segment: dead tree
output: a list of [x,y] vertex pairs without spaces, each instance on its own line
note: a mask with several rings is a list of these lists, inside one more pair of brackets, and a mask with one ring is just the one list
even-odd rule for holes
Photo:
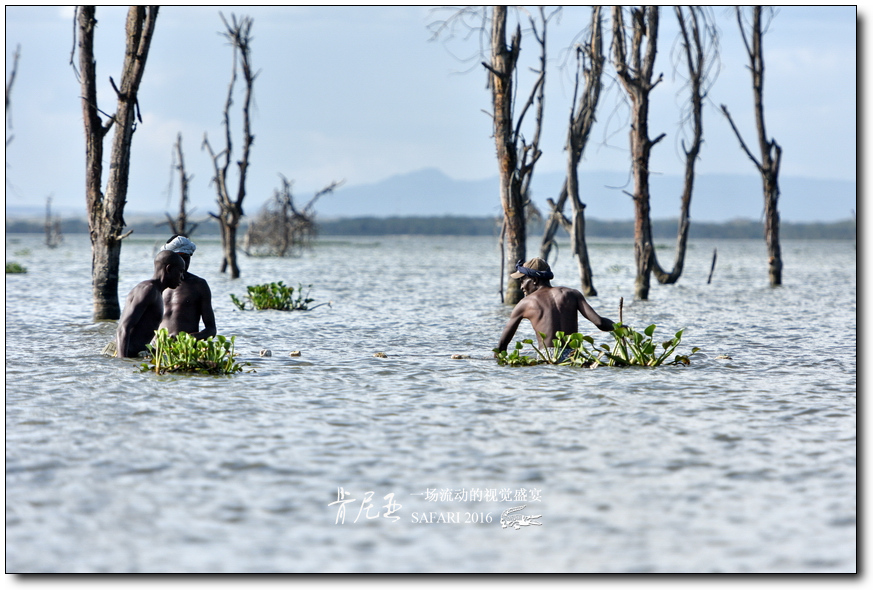
[[682,148],[685,158],[684,180],[677,234],[677,241],[674,265],[668,272],[661,267],[653,249],[653,273],[660,284],[674,284],[682,275],[690,225],[690,211],[695,175],[695,167],[703,140],[703,103],[712,80],[710,73],[714,59],[717,55],[714,42],[718,38],[712,19],[708,17],[704,7],[691,6],[687,7],[676,6],[675,11],[680,29],[681,38],[678,61],[684,61],[688,72],[688,84],[690,91],[689,112],[688,117],[691,121],[691,138],[689,148],[682,140]]
[[182,136],[180,132],[177,136],[177,141],[174,147],[173,168],[178,171],[179,175],[180,191],[180,205],[179,212],[175,218],[168,213],[165,213],[168,221],[157,224],[158,226],[166,224],[170,226],[171,232],[175,235],[179,235],[189,237],[193,234],[199,224],[195,222],[189,222],[187,207],[190,182],[194,175],[186,175],[186,173],[182,148]]
[[20,57],[20,45],[18,45],[13,56],[12,69],[6,81],[5,94],[5,110],[7,134],[6,137],[5,144],[8,148],[14,137],[14,135],[9,135],[8,131],[12,129],[10,110],[11,102],[11,95],[12,89],[17,73],[18,64]]
[[[117,97],[116,113],[104,123],[97,102],[96,63],[94,57],[94,32],[97,23],[94,6],[79,6],[77,10],[79,63],[83,113],[86,143],[86,196],[92,253],[92,286],[95,320],[113,320],[121,317],[118,295],[119,265],[122,239],[131,233],[122,233],[125,226],[123,212],[127,194],[132,137],[136,127],[136,120],[141,123],[137,95],[141,83],[158,12],[158,6],[134,6],[129,9],[126,22],[126,48],[120,86],[109,78]],[[109,172],[105,195],[102,190],[103,152],[103,139],[114,125],[115,129],[109,159]]]
[[45,242],[48,247],[52,249],[56,248],[63,240],[63,236],[61,230],[59,218],[52,215],[51,208],[51,203],[52,197],[51,195],[46,198],[46,214],[44,226],[45,236]]
[[281,173],[282,187],[274,191],[273,198],[264,205],[256,218],[250,222],[243,240],[242,250],[249,256],[274,256],[279,257],[299,255],[303,248],[308,247],[317,234],[315,219],[314,205],[317,200],[342,185],[344,181],[334,182],[316,193],[302,209],[298,209],[295,205],[290,182]]
[[[584,295],[592,297],[597,295],[593,283],[585,236],[585,223],[584,210],[586,206],[581,200],[579,194],[578,167],[595,119],[595,113],[602,85],[602,73],[605,60],[602,44],[602,27],[601,6],[594,6],[592,10],[589,36],[585,43],[577,48],[577,69],[567,141],[567,175],[557,202],[549,200],[552,211],[545,228],[541,250],[541,257],[547,260],[559,223],[570,233],[573,252],[579,269],[581,288]],[[585,87],[576,105],[576,96],[578,92],[580,69],[585,79]],[[566,199],[570,200],[572,211],[572,221],[562,214]]]
[[[521,48],[522,30],[519,23],[507,45],[507,6],[468,7],[457,10],[448,19],[435,21],[429,25],[434,40],[439,37],[452,38],[460,30],[466,40],[477,34],[479,39],[479,52],[470,59],[481,62],[488,74],[488,86],[492,95],[492,118],[497,155],[501,204],[504,212],[500,231],[501,271],[500,294],[505,303],[514,304],[522,298],[519,280],[510,278],[504,295],[503,279],[513,272],[517,261],[526,259],[526,218],[538,215],[529,198],[529,189],[534,167],[541,154],[538,147],[541,133],[544,99],[547,22],[561,10],[558,8],[546,17],[544,9],[539,8],[539,22],[529,16],[530,29],[540,48],[539,69],[531,69],[536,76],[527,99],[518,111],[516,80],[518,75],[517,67]],[[521,131],[526,114],[536,103],[536,112],[530,144]]]
[[[214,171],[213,183],[216,188],[219,214],[210,214],[218,220],[222,242],[223,255],[220,271],[225,273],[229,267],[231,278],[238,278],[240,274],[237,262],[236,243],[238,226],[243,215],[243,202],[246,195],[246,178],[249,162],[249,156],[254,137],[251,133],[250,114],[253,86],[257,74],[252,71],[250,60],[250,50],[252,18],[245,16],[238,21],[233,14],[230,23],[221,15],[226,30],[222,34],[229,41],[233,48],[232,73],[225,104],[223,124],[225,133],[225,149],[216,154],[213,150],[205,133],[202,147],[207,150],[212,160]],[[243,128],[241,157],[237,162],[239,169],[238,185],[235,199],[231,195],[228,182],[228,173],[232,156],[232,138],[230,128],[230,113],[238,71],[241,70],[245,86],[242,108],[242,120]]]
[[[530,18],[533,34],[540,47],[540,68],[530,93],[517,116],[514,112],[515,96],[513,85],[521,47],[521,27],[519,23],[507,47],[507,6],[494,6],[491,27],[491,61],[482,63],[489,73],[489,86],[492,92],[493,124],[499,171],[500,196],[504,214],[501,235],[501,248],[504,252],[501,277],[508,279],[505,295],[501,294],[505,303],[515,305],[523,296],[519,281],[506,274],[514,271],[516,261],[526,261],[526,239],[525,206],[534,167],[541,154],[538,147],[541,132],[544,98],[547,18],[541,6],[539,10],[542,28],[541,33],[534,19]],[[537,107],[533,136],[529,145],[522,134],[521,126],[528,111],[536,101]]]
[[755,165],[762,177],[764,202],[764,219],[765,239],[768,251],[769,282],[771,286],[779,286],[782,282],[782,268],[781,249],[779,237],[780,221],[778,209],[779,194],[778,177],[782,153],[782,148],[774,139],[768,140],[765,127],[763,99],[764,67],[762,40],[767,25],[762,24],[762,8],[756,5],[752,10],[751,23],[744,21],[742,10],[738,7],[735,12],[743,41],[749,58],[753,90],[756,125],[761,156],[760,161],[751,153],[730,115],[726,106],[721,104],[721,109],[731,126],[743,150]]
[[633,199],[635,208],[634,249],[636,269],[635,299],[647,300],[654,257],[654,248],[652,240],[650,214],[649,165],[651,150],[665,135],[661,134],[653,140],[648,136],[649,94],[662,79],[662,75],[653,81],[653,72],[656,54],[659,10],[658,6],[648,6],[640,9],[632,8],[630,12],[632,21],[628,28],[625,27],[622,7],[613,7],[613,59],[617,74],[630,100],[631,108],[630,144],[634,185]]

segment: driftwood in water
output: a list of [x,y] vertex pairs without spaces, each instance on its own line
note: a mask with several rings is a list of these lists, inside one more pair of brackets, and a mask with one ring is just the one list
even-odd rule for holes
[[707,282],[707,284],[710,284],[714,271],[716,265],[717,253],[717,249],[714,249],[711,267],[708,277]]

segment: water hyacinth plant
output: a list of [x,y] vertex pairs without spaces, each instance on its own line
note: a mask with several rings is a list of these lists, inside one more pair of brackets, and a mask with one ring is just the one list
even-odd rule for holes
[[26,267],[25,267],[19,263],[15,262],[6,262],[5,266],[7,274],[15,274],[26,273],[27,271]]
[[304,296],[302,286],[298,284],[297,296],[294,295],[295,288],[286,286],[280,281],[247,287],[248,294],[241,300],[233,294],[229,295],[234,303],[240,310],[246,310],[248,305],[253,310],[264,310],[268,309],[285,311],[302,310],[309,310],[308,304],[315,300],[308,297],[309,291]]
[[160,374],[181,372],[207,374],[232,374],[243,370],[243,366],[235,361],[234,346],[235,337],[227,338],[221,335],[199,340],[184,332],[180,332],[176,337],[170,337],[166,328],[156,330],[153,342],[147,345],[151,357],[147,362],[142,364],[141,370]]
[[[557,332],[551,346],[541,350],[531,338],[517,343],[513,352],[496,351],[498,364],[512,366],[526,366],[543,363],[567,366],[594,368],[600,366],[642,366],[655,367],[663,365],[690,365],[689,357],[701,349],[694,347],[689,355],[676,355],[670,359],[680,343],[684,329],[679,331],[671,338],[658,344],[654,342],[653,336],[656,327],[653,323],[641,333],[628,326],[616,322],[612,335],[615,341],[613,345],[605,344],[596,345],[592,337],[578,333],[568,335],[562,332]],[[519,354],[524,344],[530,344],[537,355],[533,357]]]

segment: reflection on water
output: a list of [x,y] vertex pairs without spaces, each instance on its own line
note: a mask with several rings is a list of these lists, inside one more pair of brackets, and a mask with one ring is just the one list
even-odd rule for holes
[[[694,242],[679,285],[653,286],[649,302],[632,302],[633,257],[629,242],[590,243],[598,297],[590,301],[601,314],[617,319],[619,297],[625,299],[624,321],[639,328],[654,322],[664,334],[686,327],[682,351],[701,346],[690,367],[574,369],[556,367],[500,368],[489,357],[510,310],[499,303],[499,257],[494,239],[393,237],[325,241],[300,259],[242,258],[242,279],[233,282],[217,272],[221,250],[215,240],[201,239],[190,270],[210,281],[220,334],[237,336],[237,349],[256,371],[231,377],[157,376],[137,372],[136,361],[102,358],[98,351],[114,334],[115,322],[91,322],[90,255],[87,236],[70,236],[58,250],[46,250],[39,236],[6,236],[7,259],[25,264],[28,274],[6,276],[6,556],[8,572],[311,572],[526,571],[633,572],[811,572],[856,570],[856,254],[852,242],[785,242],[785,287],[767,287],[764,242]],[[239,312],[229,300],[250,285],[277,280],[311,286],[316,303],[332,302],[311,312]],[[126,240],[122,256],[120,296],[150,275],[159,237]],[[575,285],[574,264],[564,246],[554,267],[557,284]],[[541,526],[501,526],[506,510],[524,505],[515,515],[540,516]],[[713,247],[719,255],[712,285],[706,284]],[[526,322],[516,338],[534,336]]]

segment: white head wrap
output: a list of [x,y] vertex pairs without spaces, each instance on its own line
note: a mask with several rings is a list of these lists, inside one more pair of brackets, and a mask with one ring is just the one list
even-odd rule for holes
[[161,251],[166,250],[185,254],[192,255],[196,249],[196,245],[189,239],[183,236],[176,236],[175,238],[161,247]]

